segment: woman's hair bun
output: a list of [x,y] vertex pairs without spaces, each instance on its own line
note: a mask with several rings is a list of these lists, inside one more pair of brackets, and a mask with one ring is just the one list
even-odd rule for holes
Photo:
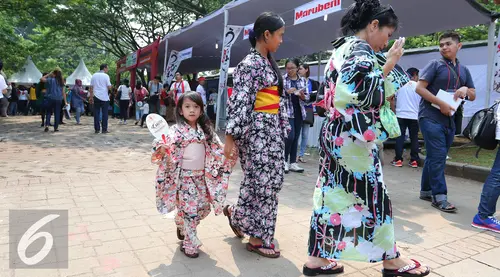
[[378,13],[381,9],[381,5],[379,0],[356,0],[349,8],[347,12],[344,16],[341,21],[341,31],[343,35],[352,34],[362,29],[373,19],[373,15]]
[[369,9],[374,10],[378,9],[381,5],[379,0],[355,0],[355,3],[356,7],[360,7],[360,8],[364,6],[365,9]]

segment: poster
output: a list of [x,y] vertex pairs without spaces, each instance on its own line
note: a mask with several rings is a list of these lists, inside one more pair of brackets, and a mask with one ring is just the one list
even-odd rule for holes
[[231,48],[243,28],[242,26],[227,25],[225,29],[223,46],[221,58],[221,63],[218,92],[219,96],[223,93],[227,85],[228,71],[230,63],[230,56]]
[[309,21],[316,18],[321,17],[328,14],[336,12],[341,10],[341,0],[316,0],[300,6],[295,9],[294,24],[295,25]]
[[170,84],[174,78],[175,74],[183,60],[190,59],[192,56],[192,47],[188,48],[181,51],[172,50],[169,58],[168,63],[166,68],[165,81],[168,84]]
[[136,51],[132,53],[127,56],[125,65],[126,65],[127,68],[133,66],[137,64],[137,51]]
[[174,77],[175,72],[176,72],[179,65],[180,65],[180,61],[178,57],[179,52],[175,50],[172,50],[169,57],[167,66],[166,67],[165,75],[165,79],[164,81],[168,84],[170,84]]
[[252,30],[254,25],[253,23],[245,26],[244,25],[243,32],[243,40],[245,40],[249,38],[249,34],[250,30]]

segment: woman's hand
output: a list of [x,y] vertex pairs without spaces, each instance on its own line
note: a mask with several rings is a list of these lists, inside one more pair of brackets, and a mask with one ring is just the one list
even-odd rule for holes
[[383,68],[384,74],[384,76],[388,76],[388,75],[394,68],[404,53],[404,50],[405,38],[399,38],[393,45],[390,49],[387,54],[387,61]]
[[285,92],[289,93],[287,94],[294,94],[297,89],[295,88],[291,88]]
[[305,92],[304,94],[304,90],[300,90],[299,94],[299,98],[303,101],[305,101],[306,97]]
[[234,140],[232,136],[230,135],[226,135],[226,138],[224,148],[224,154],[227,159],[230,159],[231,157],[232,151],[234,147]]

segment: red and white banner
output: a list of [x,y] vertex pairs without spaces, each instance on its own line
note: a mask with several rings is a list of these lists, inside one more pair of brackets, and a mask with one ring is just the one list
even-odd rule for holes
[[295,11],[294,21],[294,25],[300,24],[316,18],[321,17],[328,14],[336,12],[341,10],[341,0],[316,0],[296,8]]
[[253,23],[248,25],[247,25],[243,27],[243,40],[245,40],[249,38],[249,34],[250,30],[252,30],[254,25]]

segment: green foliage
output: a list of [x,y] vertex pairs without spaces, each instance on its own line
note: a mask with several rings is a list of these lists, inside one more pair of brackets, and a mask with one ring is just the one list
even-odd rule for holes
[[[32,56],[34,62],[43,73],[52,70],[57,66],[61,68],[65,77],[77,67],[80,57],[84,60],[90,72],[97,71],[101,63],[109,64],[111,80],[115,80],[116,60],[134,51],[151,43],[170,32],[182,27],[207,14],[221,7],[230,0],[163,0],[159,1],[143,0],[1,0],[0,5],[0,42],[1,48],[0,57],[5,62],[4,70],[8,76],[20,69],[23,65],[27,56]],[[143,79],[144,71],[139,71],[138,75]]]

